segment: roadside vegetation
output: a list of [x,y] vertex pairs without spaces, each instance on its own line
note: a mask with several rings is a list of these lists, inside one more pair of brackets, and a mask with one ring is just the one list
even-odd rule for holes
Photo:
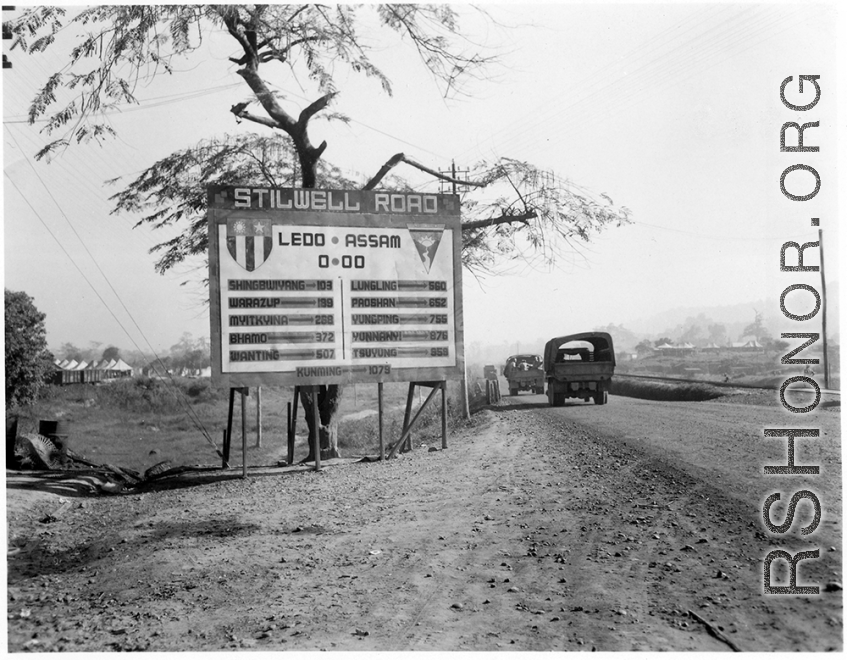
[[[209,378],[157,378],[137,377],[116,380],[98,385],[82,384],[45,387],[37,401],[7,410],[7,414],[19,417],[18,433],[38,433],[39,420],[63,420],[69,427],[68,447],[93,462],[142,471],[166,459],[174,465],[221,465],[221,458],[216,452],[222,448],[228,410],[228,390],[213,387]],[[287,458],[288,405],[293,399],[293,387],[262,387],[262,447],[257,447],[257,402],[255,389],[250,390],[246,410],[248,466],[273,465]],[[339,442],[342,457],[379,456],[377,384],[348,386],[344,405],[340,411]],[[408,383],[386,383],[384,387],[384,442],[387,449],[401,434]],[[437,395],[417,421],[411,437],[414,451],[422,445],[441,447],[441,395]],[[463,424],[459,383],[453,382],[447,384],[448,435]],[[240,466],[242,461],[241,398],[236,395],[232,428],[231,466]],[[295,462],[302,461],[308,453],[306,424],[301,406],[297,412]],[[426,388],[415,392],[413,416],[430,391]]]
[[703,401],[718,398],[725,395],[726,391],[711,385],[695,383],[670,383],[658,381],[650,381],[615,376],[612,380],[610,391],[611,395],[662,401]]
[[45,321],[45,314],[38,310],[32,298],[24,292],[15,292],[4,289],[5,349],[5,401],[6,407],[33,402],[38,398],[48,378],[52,365],[52,356],[47,349]]
[[[778,388],[786,377],[786,367],[779,361],[784,352],[774,351],[745,352],[721,350],[717,351],[698,351],[688,355],[664,355],[655,353],[636,359],[618,359],[616,372],[643,375],[664,376],[706,381],[721,382],[754,387]],[[838,345],[830,346],[830,385],[837,390],[840,385],[839,358],[840,352]],[[815,380],[823,387],[822,354],[810,352],[809,357],[818,358],[822,363],[812,366]],[[802,373],[802,366],[797,372]]]

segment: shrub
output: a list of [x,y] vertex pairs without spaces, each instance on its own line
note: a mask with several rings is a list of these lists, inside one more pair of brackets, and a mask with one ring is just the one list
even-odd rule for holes
[[201,379],[194,379],[189,382],[186,387],[186,393],[191,397],[202,401],[206,401],[215,398],[215,394],[211,386],[211,381],[207,378],[203,378]]
[[612,383],[609,392],[613,395],[652,400],[673,401],[698,401],[714,399],[725,395],[719,388],[707,385],[690,383],[673,383],[616,377],[612,379]]
[[175,412],[181,409],[180,392],[168,382],[147,377],[118,379],[104,384],[97,390],[99,399],[101,404],[114,407],[129,412],[154,412],[164,413]]

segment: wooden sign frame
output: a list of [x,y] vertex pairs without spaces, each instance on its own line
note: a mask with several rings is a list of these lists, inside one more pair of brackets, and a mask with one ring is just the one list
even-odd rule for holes
[[464,373],[460,200],[457,195],[248,187],[208,186],[209,260],[212,378],[214,386],[234,387],[460,380]]

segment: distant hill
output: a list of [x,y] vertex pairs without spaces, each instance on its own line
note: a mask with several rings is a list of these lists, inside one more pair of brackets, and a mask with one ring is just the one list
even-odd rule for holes
[[[680,307],[658,312],[650,316],[635,320],[619,319],[609,325],[593,328],[610,332],[614,338],[616,351],[632,351],[638,343],[644,339],[655,340],[661,337],[669,337],[677,341],[693,320],[701,327],[710,324],[723,324],[727,332],[727,341],[739,341],[743,330],[754,321],[756,311],[763,313],[763,321],[773,337],[778,338],[780,333],[790,331],[791,325],[780,312],[778,295],[767,299],[731,305],[704,307]],[[468,364],[493,364],[500,368],[507,356],[520,352],[540,352],[549,337],[539,337],[531,341],[525,340],[494,343],[471,342],[465,347]],[[827,295],[829,303],[828,316],[828,335],[831,341],[839,343],[839,287],[837,281],[828,286]],[[700,345],[704,342],[693,342]]]
[[[673,336],[675,331],[689,319],[697,317],[702,314],[713,322],[724,324],[730,337],[736,341],[747,325],[754,321],[756,311],[763,313],[763,322],[775,338],[781,332],[787,332],[786,320],[779,310],[779,297],[775,296],[771,298],[731,305],[704,307],[680,307],[655,313],[651,316],[625,322],[627,327],[637,334],[653,338],[661,336]],[[827,297],[829,306],[827,312],[828,336],[833,339],[838,339],[840,329],[838,323],[840,310],[839,301],[839,282],[833,282],[828,286]]]

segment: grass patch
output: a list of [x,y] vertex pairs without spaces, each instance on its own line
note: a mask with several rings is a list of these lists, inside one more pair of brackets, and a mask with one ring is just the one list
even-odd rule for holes
[[714,399],[722,396],[726,393],[719,388],[703,384],[685,383],[673,383],[616,377],[611,380],[610,394],[617,396],[623,396],[642,399],[666,401],[701,401]]
[[[344,456],[379,455],[379,422],[378,413],[366,416],[340,420],[338,436],[339,449]],[[405,408],[405,394],[408,388],[407,384],[386,384],[385,388],[386,392],[384,410],[383,435],[384,443],[387,448],[399,439],[402,431]],[[437,392],[434,398],[418,418],[412,432],[413,447],[421,444],[441,446],[441,395]],[[460,401],[460,384],[456,382],[448,382],[447,393],[447,417],[448,431],[463,423]],[[422,403],[430,393],[430,388],[417,388],[412,410],[412,418],[416,414]],[[396,390],[398,386],[402,389],[403,397],[398,396],[399,390],[389,394],[389,386]],[[372,404],[377,405],[375,399]]]
[[[164,459],[176,465],[220,465],[221,460],[215,451],[222,449],[222,431],[227,425],[229,390],[212,387],[210,379],[155,380],[147,378],[132,378],[97,385],[85,384],[49,387],[42,398],[33,405],[6,411],[8,415],[18,415],[20,434],[37,432],[40,420],[63,420],[69,427],[68,447],[92,461],[111,464],[141,472]],[[246,439],[249,466],[272,465],[287,457],[287,404],[293,400],[293,387],[263,386],[262,391],[262,447],[257,446],[257,406],[256,389],[252,387],[246,401]],[[379,447],[377,387],[375,383],[346,386],[339,409],[339,446],[342,456],[377,455]],[[384,383],[384,440],[386,447],[400,438],[409,383]],[[441,397],[439,392],[415,424],[412,446],[440,444]],[[241,399],[239,394],[235,399],[230,465],[240,467],[242,458]],[[448,387],[448,428],[462,425],[459,382],[449,382]],[[303,409],[298,406],[295,462],[302,461],[308,452],[307,431]],[[429,388],[417,388],[413,404],[413,415],[429,393]],[[211,439],[211,443],[205,438],[202,427]]]

